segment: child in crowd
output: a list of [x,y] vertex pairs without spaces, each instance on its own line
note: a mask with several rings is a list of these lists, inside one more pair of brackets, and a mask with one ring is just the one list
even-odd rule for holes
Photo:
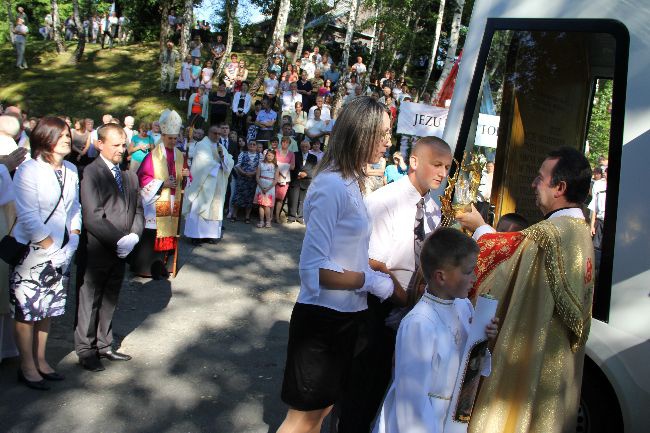
[[205,62],[205,66],[201,71],[201,83],[206,87],[206,93],[209,93],[211,91],[212,83],[212,79],[214,74],[214,70],[212,67],[212,62],[209,60]]
[[266,150],[264,160],[257,166],[256,177],[257,185],[254,202],[255,204],[259,205],[259,221],[257,225],[258,229],[263,227],[270,228],[271,226],[272,210],[275,204],[275,186],[277,182],[278,174],[278,168],[276,158],[276,151],[272,149]]
[[190,70],[190,93],[197,93],[198,88],[200,84],[201,67],[200,62],[200,58],[194,58],[193,63]]
[[191,78],[192,58],[188,55],[182,63],[180,73],[179,79],[176,87],[180,93],[179,97],[180,101],[186,101],[191,83]]
[[[474,271],[480,247],[472,239],[454,228],[441,228],[432,233],[423,243],[420,257],[422,274],[427,285],[426,291],[420,300],[401,322],[396,340],[394,378],[384,400],[378,420],[372,433],[426,432],[431,433],[442,433],[460,365],[474,310],[467,296],[476,279]],[[490,355],[487,351],[481,362],[480,374],[485,376],[490,374]],[[496,339],[498,320],[494,317],[486,329],[487,338]]]

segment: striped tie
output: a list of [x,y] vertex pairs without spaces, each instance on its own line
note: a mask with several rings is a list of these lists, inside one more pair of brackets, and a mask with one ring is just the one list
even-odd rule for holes
[[124,194],[122,177],[119,167],[115,166],[113,166],[112,171],[114,172],[114,176],[117,183],[119,191]]

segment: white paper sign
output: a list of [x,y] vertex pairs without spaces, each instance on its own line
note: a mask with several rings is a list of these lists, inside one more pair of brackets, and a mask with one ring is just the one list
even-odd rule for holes
[[444,433],[466,433],[476,397],[481,375],[481,362],[488,343],[485,331],[486,327],[495,316],[498,303],[496,299],[482,295],[478,298],[460,368],[456,381],[444,428]]
[[478,124],[476,134],[475,145],[484,147],[495,148],[497,147],[497,143],[499,128],[500,116],[479,113]]
[[400,107],[398,119],[397,133],[422,137],[431,136],[442,137],[448,113],[448,109],[429,105],[410,102],[403,102]]

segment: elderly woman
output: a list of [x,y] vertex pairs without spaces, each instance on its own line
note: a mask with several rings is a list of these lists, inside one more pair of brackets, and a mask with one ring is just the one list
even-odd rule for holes
[[44,117],[37,125],[30,136],[32,159],[19,166],[14,177],[15,196],[17,219],[13,234],[18,242],[29,245],[28,253],[10,273],[10,302],[15,323],[16,339],[20,355],[19,381],[34,389],[45,390],[50,388],[45,380],[63,380],[63,376],[55,372],[46,359],[46,346],[51,318],[64,314],[70,263],[78,245],[81,226],[81,210],[79,200],[79,184],[76,166],[64,160],[71,150],[71,130],[63,120],[53,117]]
[[203,84],[198,87],[197,93],[192,93],[188,101],[188,107],[187,114],[189,125],[195,127],[200,127],[208,120],[209,106],[209,99],[206,93],[206,88]]

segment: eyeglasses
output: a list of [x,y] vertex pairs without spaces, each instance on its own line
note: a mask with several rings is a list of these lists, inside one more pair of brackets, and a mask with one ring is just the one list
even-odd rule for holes
[[387,129],[382,136],[382,139],[385,141],[390,141],[391,139],[392,134],[390,129]]

